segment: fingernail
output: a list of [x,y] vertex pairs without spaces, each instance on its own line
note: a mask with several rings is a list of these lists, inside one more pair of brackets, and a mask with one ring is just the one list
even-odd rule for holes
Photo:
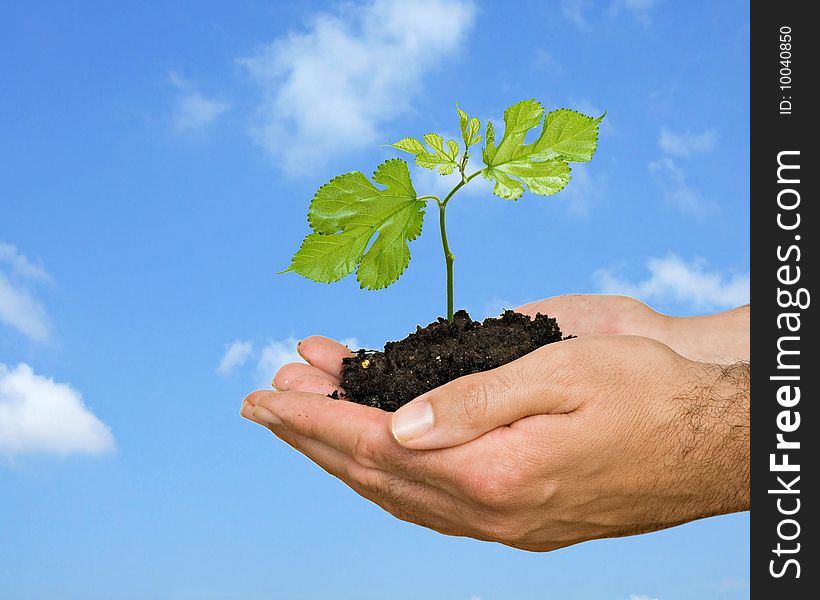
[[240,409],[240,415],[244,418],[248,419],[250,414],[251,405],[248,402],[244,401],[243,402]]
[[267,425],[280,426],[284,423],[277,416],[265,407],[256,405],[250,412],[255,421],[263,421]]
[[400,408],[394,415],[392,421],[392,432],[397,441],[401,443],[407,442],[419,438],[433,428],[433,411],[431,405],[426,401],[413,401]]

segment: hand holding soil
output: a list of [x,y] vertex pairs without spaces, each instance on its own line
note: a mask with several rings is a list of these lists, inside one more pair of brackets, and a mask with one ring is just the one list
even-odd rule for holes
[[628,296],[612,295],[571,294],[554,297],[529,303],[515,310],[533,317],[538,313],[547,314],[556,319],[564,333],[577,336],[594,335],[638,335],[661,341],[682,356],[696,361],[726,364],[749,360],[750,346],[750,305],[744,306],[717,314],[692,317],[671,317],[657,312],[642,302]]
[[[494,541],[529,550],[547,551],[591,539],[642,533],[705,517],[749,508],[748,447],[748,364],[735,362],[748,359],[748,333],[738,341],[736,332],[748,326],[748,308],[691,320],[666,318],[636,301],[621,297],[565,296],[522,307],[521,312],[545,312],[557,317],[565,333],[580,335],[575,339],[548,345],[496,369],[460,378],[423,395],[394,413],[326,397],[338,388],[342,358],[351,351],[327,338],[311,337],[301,343],[300,352],[310,365],[286,365],[274,378],[278,392],[254,392],[243,402],[242,415],[264,426],[358,492],[398,517],[449,534]],[[722,366],[696,361],[705,358],[736,364]]]

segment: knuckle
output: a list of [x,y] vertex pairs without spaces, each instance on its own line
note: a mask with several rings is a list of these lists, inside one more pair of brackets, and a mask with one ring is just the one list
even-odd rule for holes
[[375,467],[377,462],[376,458],[376,453],[374,449],[376,445],[372,433],[370,429],[363,429],[356,434],[352,451],[352,455],[355,461],[367,467]]
[[363,489],[372,490],[378,488],[379,484],[378,480],[380,473],[354,462],[347,465],[344,475],[347,482],[356,490]]
[[568,371],[572,371],[572,367],[576,365],[580,356],[581,345],[575,340],[569,340],[568,343],[551,344],[542,348],[541,352],[545,353],[548,357],[547,363],[551,367],[551,371],[558,373],[564,373]]
[[522,487],[522,480],[514,471],[497,466],[483,467],[480,471],[474,471],[465,478],[466,493],[471,500],[483,508],[493,511],[503,511],[511,507],[516,503]]
[[481,422],[487,415],[489,411],[490,397],[488,386],[484,377],[468,377],[461,385],[459,391],[459,396],[461,405],[461,409],[465,419],[469,422]]

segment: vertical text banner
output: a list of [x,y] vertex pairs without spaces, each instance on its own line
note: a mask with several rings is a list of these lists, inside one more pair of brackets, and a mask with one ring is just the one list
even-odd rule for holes
[[751,262],[753,274],[751,455],[752,459],[751,598],[765,600],[780,598],[798,600],[819,597],[817,533],[810,518],[817,508],[817,457],[820,452],[817,406],[818,351],[812,302],[817,261],[815,236],[820,234],[820,220],[814,205],[818,200],[817,124],[815,115],[820,109],[816,78],[820,53],[820,31],[809,14],[814,5],[808,1],[770,1],[752,4],[751,41]]

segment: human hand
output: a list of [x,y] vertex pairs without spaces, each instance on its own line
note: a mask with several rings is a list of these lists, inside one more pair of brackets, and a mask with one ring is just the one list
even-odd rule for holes
[[519,307],[515,311],[532,316],[540,312],[557,319],[563,333],[579,336],[592,335],[637,335],[651,338],[662,342],[686,358],[704,362],[727,364],[749,360],[749,327],[750,305],[711,315],[688,317],[673,317],[659,313],[637,299],[619,295],[569,294],[532,302]]
[[550,550],[589,539],[642,533],[699,518],[748,508],[748,367],[721,367],[689,361],[658,342],[637,336],[584,337],[547,346],[497,369],[462,378],[423,395],[393,414],[325,396],[337,387],[342,357],[350,351],[326,338],[307,338],[299,349],[310,365],[286,365],[274,379],[278,392],[255,392],[246,398],[241,414],[263,425],[361,494],[400,518],[446,533],[496,541],[528,550]]

